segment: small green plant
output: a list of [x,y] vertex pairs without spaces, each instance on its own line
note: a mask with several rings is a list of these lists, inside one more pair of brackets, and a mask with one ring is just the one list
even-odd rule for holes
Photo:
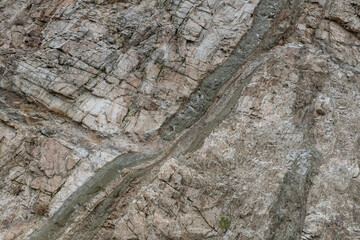
[[231,218],[230,218],[226,216],[220,216],[219,223],[219,225],[220,229],[223,229],[227,230],[230,226],[231,222]]

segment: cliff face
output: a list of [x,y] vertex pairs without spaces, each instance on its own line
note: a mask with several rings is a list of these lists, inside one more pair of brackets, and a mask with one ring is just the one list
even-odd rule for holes
[[0,155],[0,239],[29,239],[33,240],[68,239],[344,239],[360,239],[360,2],[356,0],[209,0],[205,1],[159,0],[24,0],[18,1],[2,0],[0,4]]

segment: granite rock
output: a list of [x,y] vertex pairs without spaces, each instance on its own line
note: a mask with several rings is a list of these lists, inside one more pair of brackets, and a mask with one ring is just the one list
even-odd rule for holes
[[308,1],[242,0],[204,1],[182,0],[51,0],[15,1],[5,0],[0,3],[0,202],[0,239],[46,240],[51,239],[257,239],[360,239],[360,206],[359,202],[360,180],[360,93],[360,3],[356,0],[312,0]]

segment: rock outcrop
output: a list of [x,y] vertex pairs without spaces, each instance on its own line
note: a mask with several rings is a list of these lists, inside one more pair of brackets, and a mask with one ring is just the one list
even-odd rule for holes
[[275,239],[360,239],[360,55],[360,2],[356,0],[225,0],[221,1],[165,0],[47,0],[15,1],[5,0],[0,3],[0,177],[0,239],[54,240],[59,239]]

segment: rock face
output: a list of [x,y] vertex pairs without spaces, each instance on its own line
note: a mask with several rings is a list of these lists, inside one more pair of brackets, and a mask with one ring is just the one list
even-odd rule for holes
[[296,239],[360,239],[360,2],[356,0],[220,0],[195,1],[189,0],[47,0],[17,1],[3,0],[0,4],[0,226],[0,239],[12,240],[87,239]]

